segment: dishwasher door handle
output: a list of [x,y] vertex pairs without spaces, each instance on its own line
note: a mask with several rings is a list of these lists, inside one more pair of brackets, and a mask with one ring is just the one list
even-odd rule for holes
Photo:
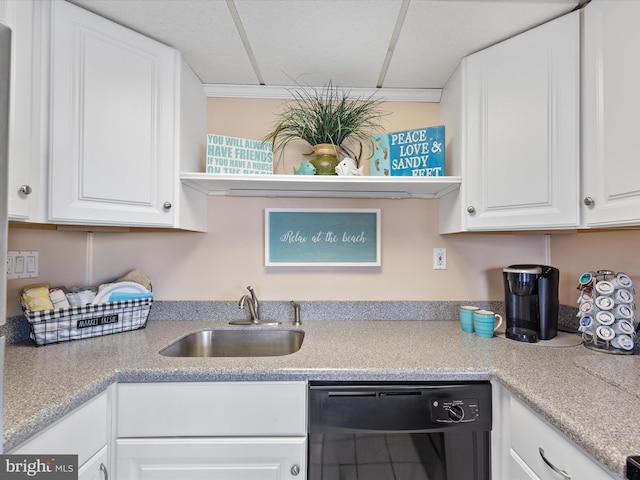
[[388,391],[358,391],[356,390],[350,391],[344,390],[346,391],[329,391],[327,396],[331,397],[382,397],[382,398],[387,396],[391,397],[396,396],[420,396],[422,393],[419,391],[404,391],[400,390]]
[[378,394],[374,391],[330,391],[327,393],[328,397],[374,397]]

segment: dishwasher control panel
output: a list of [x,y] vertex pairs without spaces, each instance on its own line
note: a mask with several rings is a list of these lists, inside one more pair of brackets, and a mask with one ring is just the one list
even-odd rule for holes
[[466,423],[476,421],[480,419],[480,411],[478,399],[470,399],[457,399],[453,400],[433,399],[431,405],[431,409],[432,421],[439,423]]

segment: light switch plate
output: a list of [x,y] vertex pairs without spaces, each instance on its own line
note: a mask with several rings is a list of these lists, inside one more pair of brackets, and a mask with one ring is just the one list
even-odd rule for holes
[[38,276],[39,256],[39,251],[7,251],[7,266],[6,264],[7,279],[34,278]]

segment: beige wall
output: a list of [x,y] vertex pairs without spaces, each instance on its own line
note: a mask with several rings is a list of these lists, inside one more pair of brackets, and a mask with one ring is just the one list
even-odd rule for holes
[[[501,268],[512,263],[544,263],[548,255],[545,237],[540,235],[478,234],[438,235],[438,200],[301,199],[267,198],[210,197],[207,233],[171,232],[92,233],[10,228],[8,247],[12,250],[36,250],[40,252],[40,277],[31,280],[9,281],[8,294],[9,316],[20,313],[16,299],[22,286],[28,283],[42,282],[69,287],[103,282],[138,267],[152,277],[157,300],[236,300],[243,294],[245,285],[253,285],[263,300],[499,300],[503,298]],[[382,266],[378,268],[298,267],[265,267],[263,252],[263,215],[265,207],[350,208],[380,208],[382,212]],[[638,231],[606,234],[558,235],[551,238],[551,262],[561,269],[561,296],[564,304],[575,302],[574,281],[582,271],[597,268],[622,269],[639,281],[640,267],[632,249],[640,237]],[[265,135],[280,101],[209,99],[209,132],[248,138],[260,138]],[[385,130],[392,131],[438,124],[438,105],[395,103],[387,105],[394,113],[385,118]],[[436,247],[447,247],[448,267],[445,271],[432,270],[432,250]],[[293,154],[291,162],[300,158]]]
[[569,305],[575,305],[578,297],[577,285],[579,276],[585,272],[605,269],[625,273],[631,276],[636,286],[636,291],[640,291],[640,256],[637,251],[640,247],[640,231],[617,231],[554,235],[551,244],[551,257],[554,265],[560,269],[561,274],[560,297],[561,303]]

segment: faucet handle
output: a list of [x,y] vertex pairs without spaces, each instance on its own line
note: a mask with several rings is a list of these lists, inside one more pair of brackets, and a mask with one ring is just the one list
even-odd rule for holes
[[290,303],[294,310],[294,317],[293,326],[297,326],[301,325],[300,312],[300,304],[294,301],[291,301]]

